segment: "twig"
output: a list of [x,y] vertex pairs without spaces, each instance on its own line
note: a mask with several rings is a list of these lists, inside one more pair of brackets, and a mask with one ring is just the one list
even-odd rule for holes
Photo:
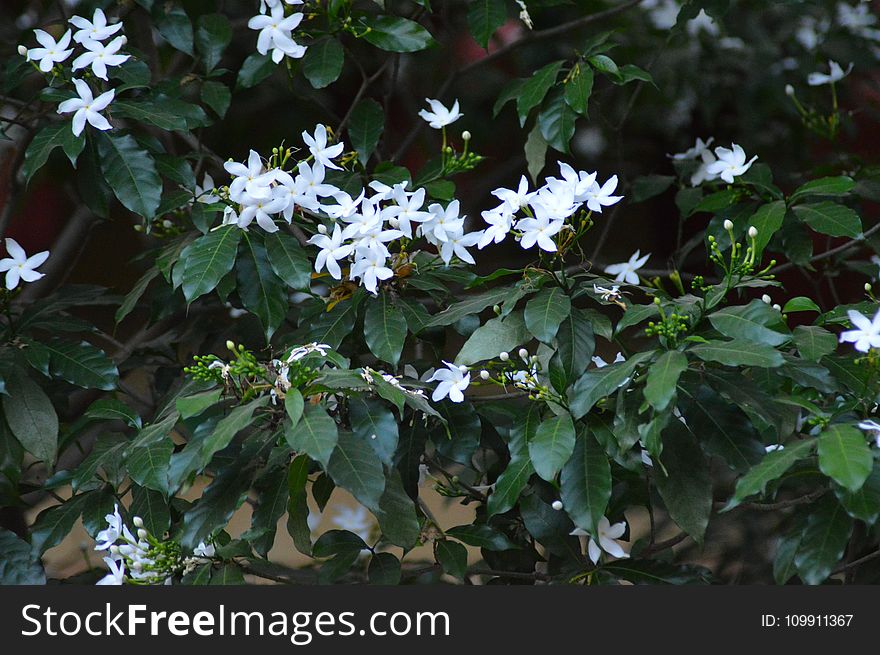
[[838,573],[851,569],[878,558],[880,558],[880,549],[867,555],[848,563],[839,566],[832,571],[832,575]]
[[[865,232],[861,237],[853,239],[837,247],[814,256],[810,258],[809,263],[813,263],[819,261],[832,257],[864,244],[868,238],[880,230],[880,222]],[[797,265],[791,261],[776,267],[769,272],[773,274],[793,268]]]
[[536,572],[532,573],[508,571],[502,571],[491,569],[475,569],[468,572],[468,575],[485,575],[515,579],[538,581],[547,581],[551,579],[548,575]]

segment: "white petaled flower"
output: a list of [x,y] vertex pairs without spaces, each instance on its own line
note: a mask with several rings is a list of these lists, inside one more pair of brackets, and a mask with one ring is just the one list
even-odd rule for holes
[[106,586],[112,586],[123,585],[125,581],[125,562],[121,559],[116,560],[111,557],[104,557],[103,560],[108,567],[110,572],[98,581],[95,585]]
[[461,227],[458,230],[448,233],[448,239],[441,244],[440,249],[441,258],[448,265],[454,255],[465,262],[474,265],[475,261],[466,248],[476,245],[483,235],[482,231],[465,233]]
[[215,546],[211,543],[200,542],[193,550],[193,555],[197,557],[206,558],[211,558],[215,556],[216,551]]
[[11,291],[17,287],[20,280],[27,282],[32,282],[41,278],[45,275],[34,270],[45,262],[49,256],[49,251],[43,251],[28,257],[23,248],[13,238],[5,238],[7,253],[11,256],[0,260],[0,273],[6,272],[5,281],[6,288]]
[[102,9],[97,8],[94,13],[91,21],[81,16],[73,16],[68,21],[78,29],[73,35],[73,40],[77,43],[85,44],[90,41],[103,41],[118,32],[123,26],[121,22],[110,24],[109,25],[105,14]]
[[607,206],[614,205],[624,197],[611,195],[616,189],[618,182],[618,176],[614,175],[600,187],[595,181],[587,194],[587,205],[590,210],[601,213],[603,206]]
[[496,209],[482,212],[481,215],[484,221],[490,226],[482,231],[482,236],[477,245],[481,249],[491,243],[501,243],[511,231],[514,213],[504,205]]
[[253,196],[246,192],[241,195],[241,211],[239,212],[237,226],[245,230],[255,219],[259,226],[267,232],[273,233],[279,230],[273,219],[272,215],[283,211],[287,205],[286,199],[282,197],[265,196],[261,194]]
[[359,505],[355,508],[351,508],[346,506],[341,505],[336,508],[334,514],[331,518],[331,522],[334,527],[342,530],[346,530],[355,534],[365,541],[369,540],[373,522],[368,512],[364,507]]
[[47,73],[52,70],[55,64],[63,62],[72,54],[73,49],[68,47],[71,40],[71,33],[68,29],[57,42],[49,33],[39,29],[35,29],[34,33],[37,40],[42,47],[33,48],[28,50],[26,55],[27,61],[39,61],[39,69],[43,72]]
[[636,250],[628,261],[607,266],[604,270],[604,272],[615,276],[614,282],[623,282],[634,285],[639,283],[639,278],[637,271],[644,266],[650,256],[650,252],[644,256],[640,256],[640,250]]
[[736,144],[732,144],[732,149],[721,147],[715,148],[716,161],[709,164],[706,170],[708,174],[719,176],[726,183],[731,184],[734,182],[734,178],[743,175],[751,166],[753,162],[759,157],[755,155],[746,163],[746,155],[742,147]]
[[97,534],[95,540],[96,541],[95,550],[107,550],[122,536],[124,524],[118,509],[118,504],[115,504],[113,513],[105,515],[105,520],[109,526]]
[[324,234],[316,234],[309,239],[308,243],[318,246],[320,249],[315,262],[315,271],[319,272],[326,267],[328,273],[335,279],[342,280],[342,272],[337,260],[346,258],[352,253],[353,247],[349,244],[342,244],[342,232],[339,227],[339,225],[335,225],[332,234],[328,236]]
[[285,17],[284,7],[279,3],[271,8],[269,15],[258,15],[251,18],[248,23],[249,29],[258,30],[257,49],[260,54],[265,55],[272,49],[272,60],[277,64],[286,56],[296,59],[303,57],[307,48],[298,44],[292,39],[292,31],[299,25],[303,18],[303,13],[295,13]]
[[880,448],[880,423],[873,420],[866,420],[859,423],[858,426],[861,430],[866,431],[874,439],[876,447]]
[[195,191],[195,198],[198,202],[206,204],[211,204],[219,202],[221,200],[219,196],[214,193],[216,186],[211,174],[205,173],[202,184],[196,184]]
[[426,193],[424,188],[420,188],[411,194],[407,193],[403,187],[396,186],[393,191],[392,200],[396,203],[385,210],[386,219],[396,219],[399,230],[408,238],[413,237],[412,223],[422,223],[431,219],[431,213],[422,210]]
[[709,167],[717,161],[715,156],[707,147],[700,155],[701,161],[697,168],[692,174],[690,180],[692,187],[696,187],[706,181],[714,181],[719,175],[709,172]]
[[614,285],[610,288],[599,286],[594,283],[594,292],[604,301],[616,302],[620,300],[621,294],[619,290],[619,286]]
[[529,249],[537,243],[540,249],[550,252],[557,252],[557,245],[551,238],[561,231],[564,225],[564,221],[560,220],[551,220],[550,215],[544,214],[536,218],[529,217],[522,219],[517,222],[516,228],[522,231],[523,235],[520,242],[521,247],[525,249]]
[[444,360],[443,362],[447,368],[438,370],[426,381],[431,382],[437,381],[439,383],[432,395],[432,400],[436,402],[446,397],[451,401],[457,403],[463,402],[464,398],[463,392],[470,385],[470,374],[464,367],[460,367]]
[[695,160],[702,157],[705,152],[709,151],[709,146],[714,142],[714,137],[710,137],[705,141],[698,137],[693,147],[689,148],[683,152],[667,155],[669,157],[674,160],[680,161],[685,160]]
[[375,251],[367,249],[366,256],[360,258],[355,261],[351,267],[350,272],[350,278],[353,280],[359,278],[364,287],[371,293],[376,294],[379,281],[383,281],[392,278],[394,273],[392,269],[386,266],[385,258]]
[[314,136],[305,131],[302,133],[302,137],[310,152],[317,162],[328,168],[341,170],[343,169],[332,161],[344,151],[344,143],[340,142],[331,146],[327,145],[328,140],[326,127],[322,123],[315,127]]
[[322,356],[326,356],[328,351],[332,350],[332,347],[327,344],[320,344],[316,342],[311,342],[311,343],[293,348],[286,360],[288,364],[300,360],[312,353],[317,352]]
[[434,243],[448,241],[451,234],[455,234],[461,231],[466,217],[460,215],[460,204],[457,199],[450,202],[445,208],[436,202],[427,207],[431,218],[422,224],[420,229],[425,237]]
[[459,109],[459,101],[455,100],[451,108],[446,108],[439,100],[426,98],[426,101],[430,107],[430,111],[423,109],[418,112],[419,116],[428,122],[429,126],[435,129],[441,129],[453,123],[463,116]]
[[[597,368],[602,368],[609,365],[602,357],[598,356],[593,356],[591,359]],[[619,363],[626,361],[622,353],[617,353],[617,354],[613,362],[614,364]]]
[[83,46],[88,50],[72,61],[72,70],[76,71],[90,66],[93,74],[100,79],[107,80],[107,67],[119,66],[131,57],[127,54],[118,54],[120,50],[127,40],[125,36],[120,36],[105,45],[99,41],[94,40],[84,41]]
[[833,84],[847,76],[853,70],[853,63],[850,63],[845,72],[839,63],[829,59],[829,73],[815,72],[808,74],[807,84],[811,86],[816,86],[828,84]]
[[784,445],[780,444],[771,444],[766,446],[765,447],[765,453],[769,453],[784,450]]
[[530,199],[535,194],[528,191],[529,186],[527,178],[523,175],[520,180],[517,189],[513,190],[504,188],[497,188],[490,193],[501,200],[504,206],[514,212],[526,207]]
[[880,308],[872,320],[854,310],[850,310],[846,313],[855,329],[842,332],[839,338],[841,343],[848,342],[853,343],[856,350],[867,353],[872,348],[880,348]]
[[630,556],[617,540],[623,535],[626,529],[626,522],[621,522],[611,525],[608,519],[603,516],[600,520],[597,527],[597,535],[593,536],[580,528],[576,528],[569,534],[577,536],[590,536],[588,547],[588,555],[593,563],[597,564],[603,551],[616,558],[621,559],[627,558]]
[[73,112],[72,131],[75,136],[81,135],[87,122],[97,129],[104,131],[112,129],[111,125],[100,112],[107,108],[114,98],[115,90],[111,89],[95,98],[89,86],[85,81],[74,78],[73,82],[79,97],[66,100],[60,103],[57,112],[60,114]]

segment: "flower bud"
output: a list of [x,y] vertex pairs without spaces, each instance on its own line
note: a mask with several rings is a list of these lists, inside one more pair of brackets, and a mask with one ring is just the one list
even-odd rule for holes
[[318,232],[321,234],[325,234],[327,233],[327,229],[325,225],[321,224],[319,224],[317,228]]
[[235,345],[231,340],[227,340],[225,344],[228,350],[235,352]]
[[173,222],[167,219],[163,220],[162,224],[165,229],[169,229],[173,226]]
[[795,91],[794,87],[790,84],[786,84],[785,87],[785,92],[787,96],[793,97],[795,93]]
[[775,304],[771,306],[774,310],[781,311],[782,309],[780,305],[779,304]]
[[724,230],[728,231],[732,230],[733,226],[733,222],[728,219],[726,219],[723,224]]
[[748,236],[753,239],[757,237],[758,233],[758,229],[753,226],[750,226],[748,232]]
[[485,370],[481,370],[479,375],[482,380],[487,380],[490,378],[490,374],[487,370],[483,369]]
[[500,360],[505,362],[509,360],[509,353],[505,351],[502,351],[499,355]]
[[762,297],[762,301],[767,304],[771,304],[771,298],[768,294],[764,294]]
[[148,532],[143,528],[139,528],[137,532],[138,538],[142,540],[146,539],[148,535]]
[[133,519],[133,523],[136,528],[141,528],[144,526],[144,522],[141,516],[135,516]]
[[869,283],[865,283],[864,288],[866,292],[871,292],[872,288],[872,285]]
[[470,140],[472,136],[470,132],[471,131],[466,130],[462,132],[462,138],[465,142]]
[[17,50],[19,55],[23,56],[27,56],[28,49],[23,45],[19,45]]
[[465,373],[469,370],[467,366],[463,365],[461,365],[457,368],[459,368],[460,372],[464,374]]
[[519,348],[518,353],[519,357],[524,360],[527,360],[528,356],[528,350],[524,348]]
[[499,315],[501,312],[501,307],[497,304],[496,303],[493,307],[493,312],[497,315]]
[[554,510],[559,511],[563,509],[563,505],[562,501],[558,500],[556,500],[552,502],[551,506]]
[[114,544],[110,546],[109,551],[113,554],[117,554],[119,551],[119,546],[115,544]]
[[389,225],[394,228],[398,228],[399,226],[399,220],[395,217],[393,217],[389,219]]
[[127,36],[123,35],[119,38],[121,38],[121,42],[124,46],[127,42],[128,41]]

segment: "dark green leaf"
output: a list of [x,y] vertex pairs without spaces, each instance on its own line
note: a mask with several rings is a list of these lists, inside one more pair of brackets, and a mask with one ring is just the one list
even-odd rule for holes
[[331,456],[327,465],[327,471],[337,485],[347,490],[368,509],[377,509],[385,487],[385,478],[382,464],[372,447],[350,432],[339,432],[337,445]]
[[469,545],[494,551],[501,551],[519,548],[506,535],[495,528],[487,524],[470,524],[453,527],[446,531],[446,535],[459,540]]
[[563,62],[557,61],[549,64],[540,69],[524,82],[517,97],[517,110],[520,120],[520,125],[523,126],[531,110],[541,104],[551,87],[555,84],[556,78]]
[[712,481],[710,477],[709,467],[695,439],[681,422],[673,420],[663,432],[663,449],[662,462],[665,475],[661,472],[654,478],[657,488],[671,517],[681,529],[688,533],[697,543],[702,543],[712,509]]
[[807,584],[814,585],[823,583],[842,559],[853,528],[853,521],[837,501],[832,496],[827,496],[820,501],[811,514],[802,535],[800,544],[794,561],[801,579]]
[[119,201],[129,210],[147,219],[152,219],[161,201],[162,182],[156,170],[155,162],[150,154],[143,150],[131,135],[111,136],[103,133],[98,136],[98,151],[100,155],[101,167],[105,180]]
[[364,320],[364,338],[371,352],[379,359],[397,367],[407,334],[407,323],[403,314],[393,303],[390,294],[383,291],[375,298],[368,300]]
[[731,509],[750,496],[758,494],[763,494],[767,484],[779,478],[784,474],[798,461],[810,455],[817,444],[815,439],[810,439],[799,442],[787,444],[783,450],[776,450],[766,454],[759,464],[750,469],[748,473],[738,480],[734,495],[725,509]]
[[405,53],[423,50],[433,45],[434,41],[429,32],[417,22],[403,18],[385,15],[373,18],[367,22],[368,30],[362,38],[380,49],[392,52]]
[[196,239],[185,251],[183,261],[183,291],[188,303],[216,288],[222,278],[232,270],[235,263],[237,251],[242,230],[234,225],[220,227]]
[[857,213],[846,206],[830,201],[824,201],[816,203],[798,205],[793,208],[795,215],[817,232],[831,236],[855,238],[861,233],[862,229],[861,221]]
[[366,166],[372,153],[378,144],[384,129],[385,121],[384,111],[379,103],[369,98],[365,98],[353,109],[348,126],[349,139],[353,148],[358,154],[358,159],[362,165]]
[[576,441],[575,429],[570,415],[566,414],[544,420],[538,427],[533,438],[528,442],[528,450],[534,467],[539,476],[548,481],[553,481],[559,472],[572,455]]
[[605,514],[611,495],[611,472],[609,462],[604,449],[588,430],[582,430],[571,458],[562,469],[560,481],[561,498],[566,511],[577,526],[593,535],[597,534],[599,521]]
[[666,351],[649,369],[646,384],[644,390],[645,399],[658,411],[665,410],[674,397],[679,377],[688,367],[687,357],[679,351]]
[[266,250],[272,269],[287,285],[296,290],[308,290],[311,280],[311,263],[305,251],[295,237],[280,230],[273,233],[265,234],[264,239]]
[[504,0],[471,0],[467,14],[467,23],[471,34],[474,38],[484,49],[488,47],[489,41],[497,29],[503,25],[507,18],[507,8]]
[[6,420],[15,437],[28,452],[51,467],[55,462],[57,448],[59,427],[58,418],[53,405],[42,389],[21,371],[17,370],[6,381],[6,392],[2,397],[2,404]]
[[854,427],[840,424],[828,426],[820,435],[818,441],[819,469],[849,491],[856,492],[861,488],[873,468],[873,457],[862,433]]
[[0,527],[0,552],[4,553],[0,561],[0,585],[44,585],[47,581],[39,555],[31,545],[20,539],[15,533]]
[[288,307],[287,291],[281,281],[272,269],[266,247],[254,234],[243,233],[236,270],[238,292],[246,309],[253,313],[260,319],[267,342],[271,337],[284,320]]
[[[232,29],[228,18],[221,14],[216,13],[203,15],[198,18],[195,36],[195,44],[202,57],[206,69],[209,73],[219,62],[224,51],[231,41],[232,37]],[[222,112],[217,113],[222,117]]]
[[314,89],[322,89],[337,80],[342,70],[344,62],[344,51],[342,46],[336,38],[327,38],[308,47],[302,63],[303,73]]
[[542,290],[527,303],[524,312],[525,323],[531,334],[544,343],[550,343],[555,336],[561,324],[569,315],[571,311],[571,300],[561,288],[553,286]]

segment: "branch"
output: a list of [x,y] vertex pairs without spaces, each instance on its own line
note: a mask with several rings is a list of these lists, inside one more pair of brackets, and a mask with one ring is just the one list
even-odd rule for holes
[[[735,507],[761,511],[774,511],[798,506],[811,503],[822,497],[829,489],[819,489],[808,494],[791,499],[781,501],[772,503],[743,503]],[[716,509],[726,507],[728,503],[716,503]]]
[[832,575],[851,569],[878,558],[880,558],[880,549],[851,562],[841,565],[834,569],[831,574]]
[[[808,262],[812,263],[832,257],[864,244],[866,240],[880,230],[880,223],[878,223],[860,236],[845,243],[837,247],[814,256]],[[787,262],[776,267],[769,272],[774,274],[797,266],[792,262]]]

